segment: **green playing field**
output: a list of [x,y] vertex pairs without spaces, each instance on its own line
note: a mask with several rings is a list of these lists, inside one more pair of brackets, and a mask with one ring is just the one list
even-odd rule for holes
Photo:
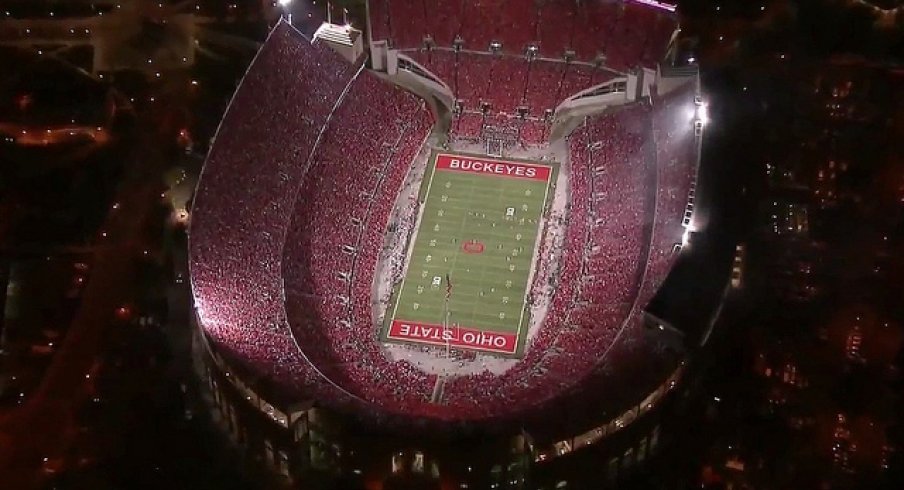
[[[531,163],[503,162],[478,156],[480,168],[503,170],[505,163],[510,172],[521,166],[545,171],[542,178],[529,178],[481,172],[436,168],[437,158],[472,158],[439,154],[432,158],[432,170],[428,178],[424,207],[409,256],[404,278],[395,296],[396,301],[392,314],[392,321],[436,326],[444,325],[444,315],[448,310],[448,325],[476,332],[492,332],[511,336],[519,351],[528,318],[525,302],[542,216],[554,174],[549,167]],[[428,332],[402,338],[391,331],[392,322],[387,322],[384,339],[442,344]],[[473,345],[458,344],[454,346],[482,350],[478,342]],[[445,305],[448,286],[451,282],[447,311]]]

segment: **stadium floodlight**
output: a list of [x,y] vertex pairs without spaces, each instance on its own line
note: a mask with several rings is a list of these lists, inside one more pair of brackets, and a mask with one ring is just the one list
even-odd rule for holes
[[708,111],[708,104],[703,103],[697,107],[697,118],[704,126],[708,124],[709,120]]
[[292,14],[289,10],[289,7],[293,0],[278,0],[278,3],[283,10],[286,20],[289,25],[293,25],[292,18]]

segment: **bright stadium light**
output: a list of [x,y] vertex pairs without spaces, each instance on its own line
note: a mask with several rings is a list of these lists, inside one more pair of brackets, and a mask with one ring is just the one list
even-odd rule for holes
[[706,103],[702,103],[697,109],[697,118],[704,126],[708,124],[709,120],[708,111],[708,106]]
[[290,26],[293,24],[292,19],[292,13],[288,11],[289,7],[293,0],[278,0],[278,3],[283,10],[286,20]]

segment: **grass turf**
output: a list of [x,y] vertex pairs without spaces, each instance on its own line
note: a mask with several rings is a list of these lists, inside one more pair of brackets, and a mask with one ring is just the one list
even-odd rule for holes
[[[519,333],[519,340],[523,340],[528,318],[525,306],[527,288],[542,216],[554,174],[546,181],[433,168],[428,181],[423,214],[414,241],[405,275],[397,293],[392,319],[442,325],[447,273],[452,285],[449,307],[449,325],[501,333]],[[484,250],[479,253],[469,253],[464,250],[466,242],[480,243]]]

